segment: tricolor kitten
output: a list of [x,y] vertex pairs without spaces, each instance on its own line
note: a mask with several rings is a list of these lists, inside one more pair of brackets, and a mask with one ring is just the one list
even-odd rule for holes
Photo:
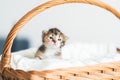
[[42,34],[42,44],[37,51],[35,55],[35,57],[38,57],[40,59],[52,57],[60,57],[61,55],[61,48],[64,46],[67,39],[67,35],[66,37],[59,29],[55,28],[52,28],[47,31],[43,31]]

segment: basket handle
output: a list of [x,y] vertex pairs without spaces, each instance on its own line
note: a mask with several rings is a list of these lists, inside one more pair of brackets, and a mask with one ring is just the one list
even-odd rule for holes
[[116,17],[120,19],[120,13],[116,10],[110,6],[104,3],[97,0],[53,0],[49,1],[39,6],[38,6],[30,11],[19,20],[13,27],[8,35],[5,43],[3,49],[2,57],[1,62],[1,69],[4,69],[5,67],[9,67],[7,68],[11,67],[10,62],[11,64],[11,48],[14,40],[17,34],[23,26],[35,16],[41,12],[47,9],[57,5],[68,3],[84,3],[98,6],[107,10],[114,14]]

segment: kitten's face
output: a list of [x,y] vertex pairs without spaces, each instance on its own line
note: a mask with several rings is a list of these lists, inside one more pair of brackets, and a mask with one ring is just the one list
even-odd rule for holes
[[65,42],[66,42],[67,38],[64,34],[57,29],[55,28],[54,28],[50,29],[50,30],[46,32],[44,30],[43,35],[43,42],[47,47],[56,48],[62,48],[60,47],[64,46]]

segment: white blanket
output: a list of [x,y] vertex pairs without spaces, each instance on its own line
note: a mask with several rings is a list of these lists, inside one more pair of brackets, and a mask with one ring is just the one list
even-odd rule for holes
[[88,43],[82,43],[78,42],[80,43],[68,44],[70,45],[65,45],[65,47],[63,47],[62,52],[62,56],[61,60],[60,58],[54,58],[56,57],[51,58],[47,58],[42,60],[35,58],[34,57],[35,51],[36,53],[37,48],[33,48],[26,50],[21,51],[13,53],[12,56],[11,63],[13,68],[18,69],[27,70],[25,71],[32,70],[40,70],[53,69],[67,67],[80,66],[91,65],[105,62],[118,61],[120,60],[120,54],[118,53],[117,53],[115,44],[104,44]]

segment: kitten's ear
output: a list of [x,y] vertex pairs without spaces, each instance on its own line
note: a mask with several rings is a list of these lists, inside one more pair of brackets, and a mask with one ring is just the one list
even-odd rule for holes
[[47,34],[47,31],[43,30],[42,33],[43,34]]
[[47,31],[43,30],[42,33],[42,37],[44,37],[47,33]]
[[65,37],[64,35],[66,41],[67,39],[68,41],[69,37],[65,35]]

